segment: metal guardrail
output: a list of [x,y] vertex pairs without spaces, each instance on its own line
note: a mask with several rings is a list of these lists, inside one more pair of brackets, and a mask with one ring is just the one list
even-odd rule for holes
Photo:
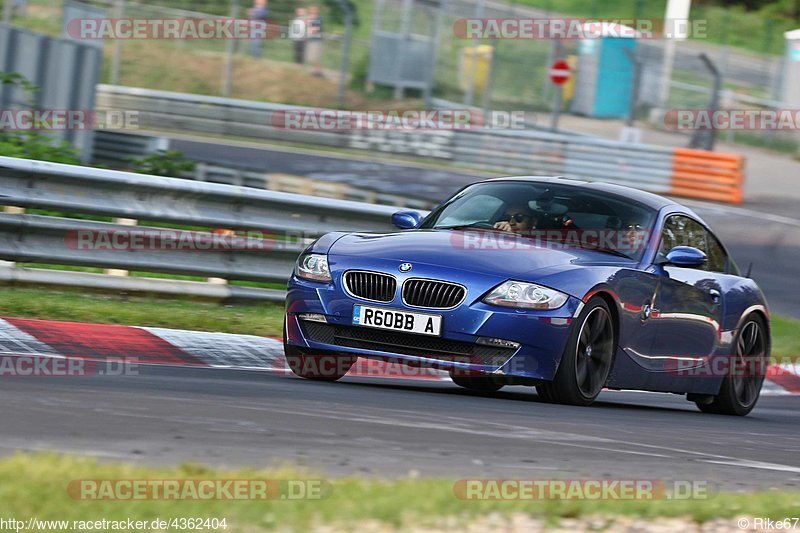
[[336,229],[363,230],[389,229],[389,216],[396,208],[337,199],[311,197],[302,195],[124,172],[0,157],[0,201],[7,205],[58,210],[67,212],[158,221],[197,226],[300,232],[317,235]]
[[162,151],[169,150],[169,138],[127,133],[123,134],[112,130],[95,130],[93,140],[92,165],[107,165],[113,167],[124,167],[130,164],[130,159],[138,159]]
[[[290,141],[420,157],[458,163],[464,166],[510,173],[560,175],[567,177],[631,185],[647,191],[735,203],[741,202],[741,184],[743,180],[743,159],[738,166],[739,174],[711,197],[702,189],[676,182],[676,168],[680,166],[679,149],[530,130],[492,130],[403,131],[372,129],[341,131],[299,130],[276,127],[272,119],[282,111],[298,107],[213,97],[115,86],[103,85],[98,87],[98,104],[100,109],[138,111],[140,125],[147,129],[219,134],[237,137]],[[707,160],[697,167],[716,175],[719,153],[699,152],[692,157]]]
[[309,177],[280,173],[259,172],[245,169],[226,167],[201,162],[197,164],[195,171],[182,175],[183,178],[210,182],[249,187],[314,196],[349,200],[374,204],[389,205],[405,208],[426,210],[432,207],[432,201],[411,198],[394,194],[389,194],[346,183],[315,179]]
[[[242,167],[221,166],[200,161],[196,165],[195,170],[182,173],[181,178],[213,183],[217,183],[332,198],[418,209],[428,209],[432,206],[430,201],[406,197],[363,188],[346,183],[315,179],[304,176],[258,171]],[[164,137],[125,133],[117,131],[100,130],[95,132],[94,163],[120,169],[128,168],[132,159],[137,159],[169,149],[170,139]]]
[[[305,241],[292,240],[287,242],[273,239],[242,239],[242,249],[247,245],[247,249],[226,251],[189,249],[161,250],[141,250],[130,247],[124,242],[116,247],[113,241],[115,235],[125,235],[125,240],[139,238],[144,242],[151,236],[155,242],[170,235],[177,247],[180,232],[161,228],[123,225],[101,222],[33,215],[0,214],[0,257],[20,262],[27,262],[86,266],[231,279],[267,282],[283,282],[288,279],[296,259],[306,246]],[[214,245],[212,233],[190,232],[196,237],[210,247]],[[83,247],[79,241],[86,234],[88,244]]]
[[521,132],[501,131],[456,135],[453,149],[460,163],[479,168],[494,168],[508,172],[519,173],[562,175],[569,177],[612,182],[660,193],[669,192],[670,188],[673,149],[664,147],[626,144],[603,139],[579,137],[559,134],[528,131]]
[[[7,261],[44,263],[51,265],[71,265],[263,282],[284,282],[290,274],[297,256],[307,244],[307,238],[336,230],[353,231],[391,231],[390,215],[398,209],[393,207],[234,186],[19,159],[0,157],[0,205],[32,209],[45,209],[68,215],[92,215],[148,221],[147,227],[42,214],[0,214],[0,259]],[[94,274],[20,268],[0,265],[0,280],[163,292],[178,292],[200,296],[237,297],[272,300],[279,299],[283,292],[255,287],[230,287],[223,289],[204,283],[135,278],[119,278]],[[159,246],[124,247],[79,245],[80,235],[151,235],[161,238],[189,233],[196,242],[214,241],[214,228],[265,232],[266,237],[249,235],[247,245],[211,246],[207,249],[165,249]]]

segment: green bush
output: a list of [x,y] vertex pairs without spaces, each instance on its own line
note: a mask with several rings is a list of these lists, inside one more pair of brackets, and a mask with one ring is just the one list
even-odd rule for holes
[[169,177],[179,177],[186,172],[193,172],[196,167],[196,163],[185,158],[182,152],[175,150],[161,150],[156,153],[139,158],[130,158],[129,160],[135,172],[146,174]]
[[[80,158],[76,149],[69,142],[56,140],[45,133],[32,129],[23,131],[0,130],[0,155],[14,157],[69,164],[80,164]],[[39,91],[39,87],[30,82],[21,74],[14,72],[0,72],[0,85],[17,85],[29,94],[30,107],[34,107],[33,94]]]

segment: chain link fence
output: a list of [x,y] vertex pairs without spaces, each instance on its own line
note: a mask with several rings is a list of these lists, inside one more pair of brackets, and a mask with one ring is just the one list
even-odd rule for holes
[[[404,104],[390,101],[395,93],[391,88],[367,84],[375,0],[353,0],[360,24],[353,28],[348,70],[341,73],[346,33],[332,2],[323,0],[320,7],[324,28],[321,77],[312,76],[312,66],[295,64],[295,45],[284,30],[297,3],[286,0],[271,0],[272,18],[284,27],[277,37],[261,43],[259,57],[254,57],[252,42],[244,40],[118,40],[101,43],[105,50],[104,83],[314,106],[361,108],[397,107]],[[592,17],[663,17],[663,10],[641,0],[610,4],[592,0],[527,0],[526,5],[480,0],[416,0],[422,7],[410,21],[410,33],[438,36],[433,97],[458,106],[470,105],[488,109],[551,111],[555,88],[547,75],[555,58],[577,56],[580,41],[524,40],[468,40],[454,36],[453,23],[461,18],[554,18],[582,4]],[[767,109],[781,107],[783,31],[787,21],[765,20],[701,4],[693,7],[692,18],[706,20],[708,38],[677,42],[666,109],[706,108],[711,100],[713,80],[698,56],[703,52],[715,63],[722,76],[721,106],[728,109],[753,108]],[[247,17],[251,0],[136,0],[85,0],[87,4],[103,9],[108,17],[135,18],[176,18]],[[639,39],[634,53],[642,66],[636,110],[638,120],[651,118],[650,110],[660,104],[665,41],[657,39]],[[725,132],[722,137],[794,151],[797,134],[774,132]],[[65,1],[28,0],[27,18],[42,14],[58,28]],[[385,0],[387,30],[398,31],[402,15],[404,0]],[[579,69],[565,90],[564,109],[569,112],[572,97],[588,79]],[[422,90],[408,90],[404,96],[406,105],[421,106]],[[336,97],[341,80],[350,89],[343,103]],[[750,51],[732,46],[745,44],[761,51]],[[433,27],[440,9],[439,28]],[[479,75],[470,77],[473,66]],[[742,33],[750,33],[745,43]]]
[[[791,23],[743,17],[733,11],[701,5],[693,7],[692,20],[704,20],[705,38],[676,42],[667,100],[662,102],[663,64],[667,42],[663,39],[638,39],[635,48],[635,59],[641,66],[634,118],[655,121],[655,126],[663,126],[662,114],[651,114],[652,109],[661,107],[665,110],[707,108],[712,100],[713,77],[699,56],[706,54],[720,71],[722,82],[719,103],[723,109],[777,109],[789,107],[782,103],[784,30],[791,27]],[[571,64],[577,63],[581,40],[492,40],[474,41],[454,37],[452,29],[456,20],[464,18],[523,18],[550,19],[562,16],[556,10],[577,2],[532,1],[545,7],[539,8],[510,3],[506,5],[484,0],[450,0],[443,4],[445,30],[440,44],[435,93],[439,97],[454,103],[466,103],[489,109],[520,109],[549,112],[553,104],[555,87],[549,80],[549,68],[556,58],[569,58]],[[798,144],[798,133],[783,131],[728,131],[717,134],[723,139],[765,146],[786,151],[796,151]],[[595,17],[622,17],[663,16],[663,5],[659,16],[649,12],[653,8],[636,0],[630,1],[629,9],[608,13],[603,2],[586,1]],[[489,58],[488,82],[464,83],[464,63],[471,65],[471,49],[478,49]],[[580,85],[594,82],[590,76],[578,69],[565,87],[564,110],[570,110],[572,96],[587,88]],[[629,58],[623,56],[604,74],[612,77],[632,66]],[[733,48],[734,44],[746,44],[761,51]],[[741,32],[750,32],[749,40],[743,42]],[[472,71],[480,79],[481,72],[479,67]],[[738,32],[733,24],[745,25]]]

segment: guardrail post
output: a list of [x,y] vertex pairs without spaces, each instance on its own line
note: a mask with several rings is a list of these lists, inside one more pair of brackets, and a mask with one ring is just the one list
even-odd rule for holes
[[[224,278],[216,277],[208,277],[206,279],[207,283],[218,285],[228,285],[228,280]],[[211,233],[224,235],[230,237],[235,236],[235,231],[228,229],[215,229]]]
[[[121,269],[105,269],[104,273],[108,275],[121,277],[125,277],[129,276],[129,271]],[[114,218],[114,223],[126,226],[135,226],[139,223],[137,220],[128,218]]]
[[[22,207],[14,206],[3,206],[3,212],[9,214],[26,214],[26,209]],[[17,263],[13,261],[0,261],[0,265],[7,267],[14,267]]]

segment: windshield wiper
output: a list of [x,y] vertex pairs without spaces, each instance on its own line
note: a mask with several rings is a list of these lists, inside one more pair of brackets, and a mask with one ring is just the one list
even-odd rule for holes
[[435,226],[431,229],[455,230],[475,228],[484,229],[495,229],[489,223],[482,221],[465,224],[460,224],[449,226]]
[[568,243],[580,248],[609,254],[628,259],[633,260],[634,258],[624,253],[614,249],[597,247],[591,246],[587,246],[577,242],[575,243]]

